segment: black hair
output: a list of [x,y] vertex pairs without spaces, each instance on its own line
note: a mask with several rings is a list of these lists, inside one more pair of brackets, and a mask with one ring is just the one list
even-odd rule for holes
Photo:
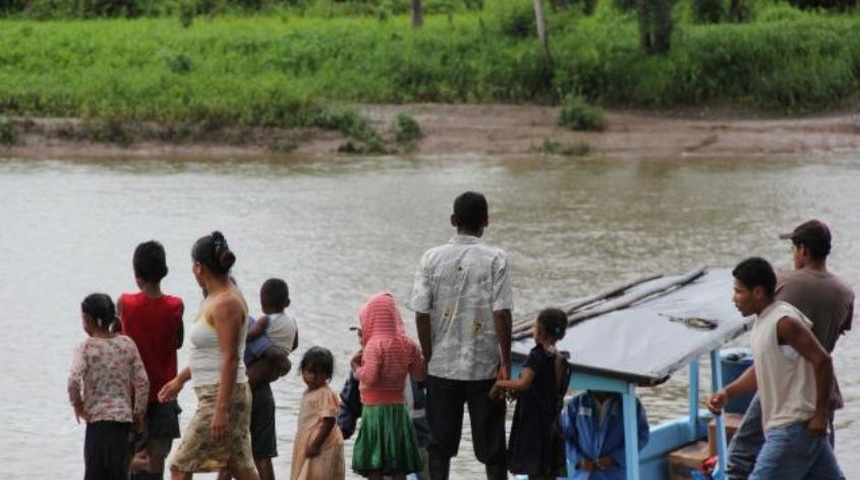
[[324,347],[314,346],[305,352],[300,363],[300,373],[307,370],[319,374],[324,374],[329,381],[333,377],[334,363],[334,359],[331,351]]
[[565,335],[567,328],[567,316],[565,312],[557,308],[546,308],[539,313],[537,320],[538,323],[546,334],[556,341],[562,339]]
[[828,243],[824,243],[821,239],[802,237],[793,237],[791,240],[795,247],[805,246],[809,253],[810,258],[814,260],[821,261],[825,260],[830,253],[831,247]]
[[264,309],[270,309],[282,310],[290,305],[289,290],[288,285],[283,279],[277,278],[269,278],[261,285],[260,294],[261,303]]
[[751,257],[742,261],[733,269],[732,273],[733,277],[746,287],[751,290],[758,286],[762,287],[768,299],[774,299],[776,284],[776,276],[772,267],[768,261],[760,257]]
[[488,221],[488,204],[486,198],[482,194],[472,191],[468,191],[461,194],[455,199],[453,207],[453,214],[456,220],[456,226],[472,230],[478,230],[486,225]]
[[166,262],[166,254],[162,245],[155,240],[151,240],[140,244],[136,248],[133,255],[133,267],[135,276],[143,280],[148,283],[156,283],[161,281],[168,273],[168,268]]
[[192,259],[205,267],[211,272],[216,275],[227,275],[234,264],[236,260],[235,254],[231,251],[225,238],[220,231],[214,231],[212,234],[199,238],[195,243],[192,249]]
[[116,311],[114,303],[109,295],[102,293],[94,293],[87,296],[81,303],[81,312],[93,318],[97,327],[102,330],[109,330],[110,326],[116,321]]

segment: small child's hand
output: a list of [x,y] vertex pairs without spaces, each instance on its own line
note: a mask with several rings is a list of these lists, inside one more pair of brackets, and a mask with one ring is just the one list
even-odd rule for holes
[[88,415],[84,408],[83,403],[77,403],[73,405],[76,420],[79,424],[83,419],[85,423],[88,422]]
[[143,415],[133,415],[133,431],[138,434],[143,433],[144,429],[144,419]]
[[577,465],[578,469],[588,472],[592,472],[596,469],[597,465],[595,462],[589,459],[582,459]]

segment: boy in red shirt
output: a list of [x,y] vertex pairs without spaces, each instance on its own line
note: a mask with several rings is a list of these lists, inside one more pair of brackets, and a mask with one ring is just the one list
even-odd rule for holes
[[[137,345],[150,381],[149,402],[145,422],[145,455],[138,457],[132,466],[138,468],[132,475],[133,480],[149,480],[162,479],[165,459],[171,448],[173,439],[180,436],[178,416],[180,410],[177,402],[159,403],[156,395],[164,385],[177,375],[177,350],[182,346],[184,334],[182,319],[184,308],[182,300],[178,297],[164,294],[161,290],[161,281],[167,274],[166,256],[163,246],[154,240],[137,245],[133,258],[133,269],[140,292],[121,294],[117,303],[122,333],[130,337]],[[149,460],[140,462],[141,458]]]

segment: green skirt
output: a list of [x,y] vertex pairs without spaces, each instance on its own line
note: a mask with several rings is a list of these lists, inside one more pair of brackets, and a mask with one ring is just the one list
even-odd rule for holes
[[420,456],[416,437],[409,413],[404,405],[370,405],[363,408],[359,433],[353,449],[352,468],[355,472],[364,475],[371,472],[381,472],[386,475],[397,473],[407,474],[421,471],[423,467]]

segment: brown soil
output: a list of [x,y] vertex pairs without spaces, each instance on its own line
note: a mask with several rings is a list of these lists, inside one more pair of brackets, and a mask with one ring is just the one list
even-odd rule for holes
[[[655,112],[611,111],[607,113],[607,130],[599,133],[570,131],[556,124],[558,108],[541,106],[495,105],[410,104],[362,106],[362,110],[385,135],[396,113],[409,113],[421,126],[424,136],[409,154],[430,156],[481,155],[520,155],[538,151],[549,142],[560,150],[586,143],[591,156],[642,158],[701,156],[745,157],[768,155],[796,155],[813,156],[860,152],[860,113],[846,113],[804,118],[763,118],[750,112],[693,110]],[[18,142],[11,146],[0,146],[0,156],[52,158],[85,157],[163,157],[228,158],[285,155],[300,157],[323,157],[335,155],[346,140],[340,133],[316,130],[288,132],[261,129],[239,132],[213,132],[194,141],[177,143],[151,135],[126,145],[90,140],[84,137],[58,133],[77,121],[71,120],[44,119],[30,122],[19,129]],[[282,138],[275,144],[271,138]]]

